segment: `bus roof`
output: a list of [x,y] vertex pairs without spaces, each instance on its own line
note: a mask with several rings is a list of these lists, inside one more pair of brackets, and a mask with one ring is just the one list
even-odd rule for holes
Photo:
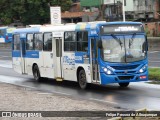
[[9,27],[7,26],[2,26],[4,27],[0,27],[0,29],[5,29]]
[[39,29],[41,28],[37,27],[32,27],[34,28],[31,27],[29,28],[21,28],[15,29],[13,33],[15,34],[18,33],[28,33],[39,32]]
[[66,24],[62,25],[61,23],[61,25],[45,26],[34,27],[24,28],[19,28],[15,30],[14,29],[14,34],[18,33],[22,34],[23,33],[28,33],[43,32],[57,32],[72,31],[87,30],[91,30],[96,29],[96,27],[103,25],[115,25],[122,24],[122,25],[126,24],[130,25],[128,24],[133,24],[137,25],[135,24],[139,25],[143,23],[139,22],[129,22],[131,21],[121,22],[123,21],[113,22],[100,21],[97,21],[93,22],[83,22],[75,24]]

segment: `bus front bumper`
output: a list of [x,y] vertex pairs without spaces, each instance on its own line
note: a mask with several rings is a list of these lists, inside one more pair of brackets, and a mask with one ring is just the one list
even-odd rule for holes
[[101,73],[101,84],[104,85],[111,83],[119,83],[134,82],[147,81],[148,79],[148,75],[146,71],[145,73],[139,74],[129,75],[131,74],[123,75],[108,75],[104,73]]

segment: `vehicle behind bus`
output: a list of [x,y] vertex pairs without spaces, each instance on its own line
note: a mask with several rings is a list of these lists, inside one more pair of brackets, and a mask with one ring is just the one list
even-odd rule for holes
[[8,43],[12,41],[12,37],[13,31],[17,28],[13,27],[0,27],[0,43]]
[[147,52],[148,50],[147,39],[142,23],[138,22],[92,22],[90,23],[81,23],[69,25],[65,25],[44,27],[28,28],[18,29],[14,31],[12,56],[14,70],[20,73],[24,74],[33,75],[36,80],[41,80],[44,78],[51,78],[60,81],[66,80],[78,82],[81,88],[84,89],[91,83],[101,85],[106,85],[112,83],[118,83],[122,87],[127,87],[130,82],[148,81],[148,65]]

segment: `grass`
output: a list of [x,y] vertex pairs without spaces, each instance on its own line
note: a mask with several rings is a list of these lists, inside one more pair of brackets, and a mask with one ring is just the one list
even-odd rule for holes
[[149,68],[149,80],[153,81],[150,83],[155,84],[160,84],[160,68]]

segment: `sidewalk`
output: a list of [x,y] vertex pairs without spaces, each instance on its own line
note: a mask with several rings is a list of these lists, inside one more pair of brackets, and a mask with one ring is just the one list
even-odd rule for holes
[[[21,87],[0,82],[0,106],[0,111],[119,111],[122,109],[117,109],[115,108],[111,105],[106,105],[108,104],[92,101],[79,99],[73,98],[69,96],[64,96],[52,93],[44,93],[40,91],[36,91],[32,89],[28,88]],[[64,118],[59,118],[59,120],[70,120],[71,118]],[[50,118],[40,118],[41,119],[53,120],[53,118],[49,119]],[[10,118],[6,118],[2,120],[7,120]],[[13,120],[17,120],[17,118],[13,118]],[[73,119],[73,120],[76,119],[77,120],[78,118],[72,118]],[[36,120],[35,118],[32,120]],[[38,117],[37,119],[39,120],[39,118]],[[58,119],[56,118],[55,118],[56,120]],[[80,118],[80,119],[84,119],[82,118]]]

